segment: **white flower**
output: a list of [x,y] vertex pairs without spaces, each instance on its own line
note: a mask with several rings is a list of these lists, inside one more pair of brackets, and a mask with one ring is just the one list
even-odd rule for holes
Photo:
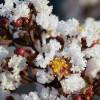
[[58,25],[58,21],[59,21],[57,16],[56,16],[52,14],[51,14],[49,18],[49,24],[48,29],[51,30],[56,30],[56,29]]
[[45,59],[42,54],[39,54],[37,57],[35,61],[36,66],[43,68],[46,68],[47,66],[53,58],[55,54],[56,53],[52,52],[48,54],[47,53]]
[[77,20],[73,18],[74,19],[70,19],[66,22],[64,21],[60,21],[58,25],[57,32],[64,35],[74,36],[80,33],[78,32],[79,24],[78,20]]
[[91,19],[87,19],[84,25],[84,31],[80,33],[80,36],[86,38],[87,45],[88,47],[92,45],[93,43],[99,39],[100,27],[100,21],[94,21],[94,20],[90,18]]
[[15,9],[14,7],[14,15],[12,16],[13,20],[16,20],[21,17],[28,17],[29,15],[30,9],[28,8],[28,4],[27,4],[23,2],[23,3],[18,4],[16,7]]
[[52,87],[51,92],[50,90],[49,100],[56,100],[56,99],[58,95],[58,90],[56,90],[56,89]]
[[57,96],[59,95],[58,90],[52,87],[51,88],[47,87],[45,87],[43,86],[39,91],[39,95],[41,98],[41,100],[56,100]]
[[49,24],[49,15],[44,13],[38,13],[36,17],[36,22],[40,25],[45,29],[47,29]]
[[80,72],[84,70],[85,70],[86,64],[86,60],[84,59],[84,55],[81,50],[81,48],[74,40],[70,45],[68,49],[68,54],[70,58],[71,56],[71,61],[69,62],[71,62],[73,66],[72,65],[71,71],[76,72]]
[[39,96],[38,96],[37,92],[30,92],[29,95],[24,94],[26,95],[22,95],[23,100],[40,100]]
[[84,79],[82,77],[81,78],[79,74],[73,74],[69,76],[62,80],[61,79],[61,84],[64,92],[67,93],[69,93],[80,92],[82,88],[83,89],[86,85]]
[[50,72],[46,72],[43,70],[38,70],[36,76],[38,82],[43,84],[51,82],[54,78],[53,75],[50,74]]
[[8,17],[11,13],[13,6],[13,4],[14,0],[5,0],[5,5],[1,4],[0,5],[0,9],[1,7],[0,11],[0,15],[2,15]]
[[87,58],[93,57],[94,59],[95,57],[98,58],[96,57],[100,58],[100,54],[99,56],[100,52],[100,44],[99,46],[98,44],[90,48],[88,48],[85,50],[83,52]]
[[40,95],[43,100],[48,100],[50,94],[50,90],[49,87],[45,88],[46,87],[42,88],[42,89],[39,95]]
[[46,13],[38,13],[36,18],[36,22],[40,25],[45,29],[50,30],[56,30],[58,23],[58,17],[55,17],[57,16],[50,14],[52,15],[50,15]]
[[47,0],[30,0],[34,5],[36,10],[38,11],[36,12],[43,13],[51,14],[53,7],[52,6],[48,6],[49,1]]
[[0,47],[0,60],[1,60],[6,57],[8,57],[6,56],[10,53],[9,52],[5,47],[1,46]]
[[60,43],[56,40],[50,40],[48,44],[47,42],[47,44],[43,46],[42,51],[45,55],[45,56],[44,58],[42,53],[41,53],[37,56],[35,62],[36,66],[40,66],[42,68],[46,68],[47,66],[54,57],[56,54],[56,53],[61,47]]
[[[8,66],[15,69],[18,69],[21,71],[22,70],[27,66],[26,62],[26,58],[19,55],[17,55],[19,56],[16,55],[12,56],[8,63]],[[15,70],[15,71],[16,71],[17,70]]]
[[61,45],[57,40],[53,40],[53,39],[48,42],[50,43],[47,43],[47,44],[43,46],[43,52],[47,53],[59,51],[57,50],[61,49]]
[[85,70],[85,75],[89,77],[91,80],[95,78],[98,72],[100,72],[100,58],[93,58],[89,60],[88,59],[87,65],[86,72]]
[[3,73],[1,73],[0,76],[0,83],[1,81],[0,88],[3,90],[1,91],[10,90],[14,90],[19,86],[20,82],[20,77],[18,73],[17,74],[17,75],[5,72]]

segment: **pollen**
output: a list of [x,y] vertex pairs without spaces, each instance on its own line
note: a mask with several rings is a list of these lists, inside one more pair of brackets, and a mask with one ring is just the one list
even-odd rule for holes
[[52,60],[54,61],[51,61],[50,65],[54,73],[58,74],[59,76],[60,74],[60,78],[61,77],[65,76],[69,74],[69,71],[68,71],[71,65],[68,60],[67,60],[63,58],[62,58],[57,57]]
[[79,28],[79,32],[84,32],[85,30],[83,26],[80,26]]

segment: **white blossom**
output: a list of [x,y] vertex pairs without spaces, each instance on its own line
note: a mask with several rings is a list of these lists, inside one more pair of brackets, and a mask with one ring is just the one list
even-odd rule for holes
[[9,53],[9,51],[5,48],[7,47],[1,46],[0,47],[0,61],[4,58],[6,58]]
[[40,25],[45,29],[49,30],[53,31],[51,30],[56,30],[58,23],[58,17],[54,15],[50,14],[52,15],[50,15],[46,13],[38,13],[36,18],[36,22]]
[[89,58],[93,57],[94,58],[100,58],[100,54],[99,56],[100,52],[100,45],[96,44],[97,45],[92,46],[94,47],[88,48],[85,50],[83,52],[86,57]]
[[49,24],[49,15],[44,13],[38,13],[37,17],[36,18],[36,22],[40,25],[45,29],[47,29]]
[[28,5],[29,4],[27,4],[23,2],[23,3],[17,5],[15,9],[14,7],[14,15],[12,16],[13,20],[16,20],[21,17],[29,17],[30,8],[29,10]]
[[51,74],[53,73],[47,72],[44,70],[38,70],[36,76],[38,82],[43,84],[51,82],[53,79],[54,81],[54,76]]
[[79,24],[78,20],[77,20],[73,18],[74,19],[70,19],[65,22],[66,21],[60,21],[58,25],[57,31],[59,34],[63,34],[64,36],[69,35],[70,36],[74,36],[80,33],[78,32]]
[[34,5],[36,10],[38,11],[36,12],[43,13],[51,14],[53,7],[52,6],[48,6],[49,1],[47,0],[30,0]]
[[0,11],[0,15],[8,17],[10,15],[13,8],[13,2],[16,0],[5,0],[5,5],[1,4],[0,5],[0,9],[1,7]]
[[85,70],[86,65],[86,61],[84,57],[84,55],[81,50],[81,47],[76,43],[78,42],[73,41],[69,46],[68,50],[68,54],[71,59],[71,61],[70,61],[72,64],[73,65],[71,69],[73,72],[81,72]]
[[87,43],[87,45],[88,47],[92,45],[94,42],[98,40],[100,36],[99,37],[100,29],[100,21],[96,21],[90,18],[91,19],[87,19],[84,25],[84,31],[80,33],[80,36],[85,38]]
[[92,80],[95,78],[96,78],[97,73],[100,72],[100,58],[94,58],[90,59],[87,63],[87,67],[85,73],[85,75],[89,77],[91,81]]
[[1,85],[0,83],[0,88],[2,91],[9,90],[15,90],[20,84],[20,78],[19,73],[15,74],[16,73],[12,74],[7,72],[3,72],[5,73],[1,73],[0,75],[0,79]]
[[23,100],[41,100],[38,95],[37,92],[30,92],[27,96],[27,94],[22,95]]
[[17,56],[18,55],[13,55],[10,60],[9,59],[8,66],[11,68],[18,69],[19,67],[20,71],[24,69],[25,69],[26,65],[27,66],[26,62],[26,58],[19,55]]
[[70,75],[64,79],[60,81],[64,92],[67,93],[71,93],[80,92],[81,90],[81,89],[85,88],[86,84],[83,78],[78,74],[74,74]]
[[50,92],[50,91],[49,87],[45,88],[46,87],[42,88],[42,89],[39,95],[40,95],[43,100],[47,100],[49,98]]

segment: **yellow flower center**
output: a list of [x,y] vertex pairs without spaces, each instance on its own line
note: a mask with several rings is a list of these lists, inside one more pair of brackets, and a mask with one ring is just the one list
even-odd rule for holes
[[85,30],[83,26],[80,26],[79,28],[79,32],[84,32]]
[[54,73],[55,73],[61,76],[61,77],[65,76],[69,74],[69,71],[68,71],[71,66],[71,65],[67,59],[56,57],[56,59],[55,57],[53,61],[51,61],[50,65]]

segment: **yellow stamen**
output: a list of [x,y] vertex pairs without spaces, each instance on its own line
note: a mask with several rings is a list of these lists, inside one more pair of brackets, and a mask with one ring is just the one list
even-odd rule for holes
[[79,28],[79,32],[84,32],[85,30],[83,26],[80,26]]
[[71,65],[68,60],[66,60],[63,58],[56,57],[56,59],[55,57],[53,61],[51,61],[50,65],[54,73],[55,73],[61,76],[61,77],[64,76],[68,75],[69,73],[68,69],[72,66]]

